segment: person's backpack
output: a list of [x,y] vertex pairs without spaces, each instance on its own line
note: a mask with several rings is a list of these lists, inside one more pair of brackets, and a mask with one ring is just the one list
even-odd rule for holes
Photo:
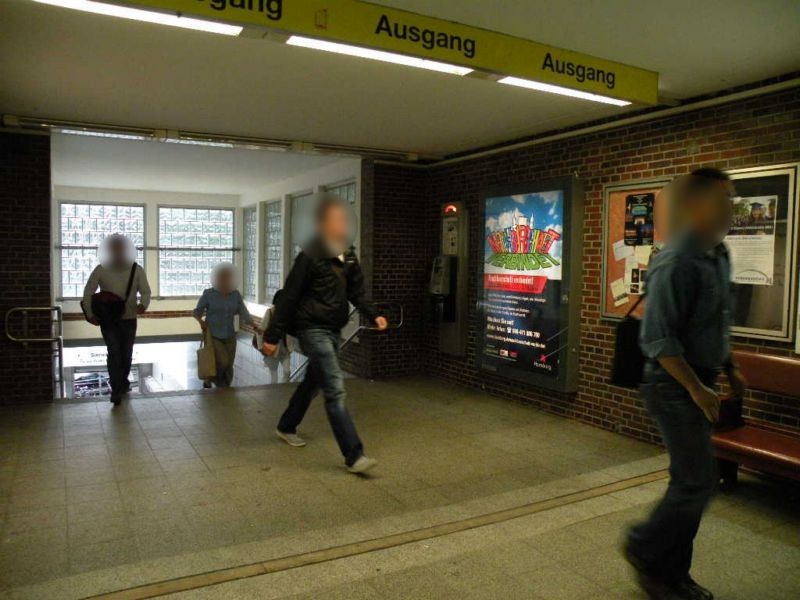
[[[106,291],[102,291],[95,293],[91,296],[91,307],[93,315],[97,318],[101,325],[109,325],[121,320],[125,312],[127,300],[130,295],[137,267],[137,263],[134,262],[131,268],[124,299],[111,292]],[[88,319],[86,309],[81,301],[80,305],[85,317]]]
[[641,295],[624,317],[617,325],[615,346],[610,381],[614,386],[637,389],[642,382],[643,372],[645,364],[645,357],[639,345],[639,335],[641,327],[641,320],[633,314],[645,295]]

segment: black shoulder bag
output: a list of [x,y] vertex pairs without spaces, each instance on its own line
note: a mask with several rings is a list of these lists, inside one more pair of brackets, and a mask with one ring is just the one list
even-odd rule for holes
[[[109,325],[117,322],[121,320],[126,310],[126,304],[132,290],[133,280],[136,273],[137,263],[133,262],[127,285],[124,299],[111,292],[105,291],[101,291],[92,295],[91,300],[92,313],[101,325]],[[87,316],[86,309],[81,301],[81,307],[86,318]]]
[[645,358],[639,345],[639,335],[641,327],[641,320],[632,315],[645,296],[641,295],[624,317],[617,325],[615,346],[610,381],[614,386],[636,389],[642,382]]

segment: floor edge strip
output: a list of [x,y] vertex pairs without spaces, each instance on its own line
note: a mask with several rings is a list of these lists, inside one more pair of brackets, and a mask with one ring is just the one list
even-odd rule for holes
[[156,582],[87,597],[85,600],[142,600],[217,585],[223,583],[284,571],[386,549],[499,523],[549,510],[664,479],[668,476],[668,471],[664,469],[657,471],[530,503],[521,506],[381,537],[264,561]]

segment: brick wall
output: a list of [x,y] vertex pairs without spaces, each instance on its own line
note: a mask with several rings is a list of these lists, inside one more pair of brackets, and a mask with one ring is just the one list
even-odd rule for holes
[[[399,376],[419,372],[421,368],[421,351],[425,284],[428,274],[424,256],[424,242],[420,219],[425,206],[425,174],[422,170],[374,163],[365,159],[362,169],[361,257],[369,294],[375,302],[397,302],[405,309],[405,325],[399,330],[383,333],[367,332],[343,354],[343,366],[352,372],[367,377]],[[391,307],[386,315],[391,322],[399,318],[398,311]]]
[[[50,283],[51,268],[50,217],[50,139],[46,136],[0,133],[0,237],[3,241],[0,251],[0,318],[5,319],[6,310],[18,306],[48,306],[52,303]],[[0,336],[0,403],[47,402],[53,399],[51,357],[49,344],[30,344],[26,346],[9,341],[4,332]],[[31,317],[29,333],[33,336],[49,336],[48,316]],[[15,320],[12,324],[13,331],[19,334],[21,323]]]
[[[607,384],[614,339],[613,324],[600,318],[603,185],[609,183],[685,173],[702,165],[729,169],[800,161],[800,89],[796,89],[656,120],[424,170],[375,165],[374,211],[381,224],[374,227],[387,241],[375,245],[374,278],[391,296],[394,286],[418,285],[415,291],[405,287],[402,292],[417,309],[421,306],[415,295],[424,296],[425,277],[433,256],[438,252],[440,203],[448,201],[465,200],[471,213],[469,303],[470,334],[467,357],[454,359],[437,352],[435,327],[423,322],[421,331],[412,330],[389,351],[389,363],[397,358],[396,352],[421,339],[420,349],[399,372],[418,365],[425,371],[457,383],[484,388],[507,399],[534,404],[550,411],[651,441],[658,437],[636,394]],[[582,334],[580,388],[575,396],[557,396],[549,391],[532,389],[476,370],[474,335],[477,268],[482,234],[477,206],[484,190],[490,186],[568,176],[576,172],[585,185],[584,270],[581,322]],[[752,416],[800,429],[800,400],[750,393],[745,410]],[[787,355],[793,351],[790,344],[754,341],[738,345],[756,351]],[[417,260],[420,271],[392,273],[387,271]],[[413,213],[421,182],[426,198],[420,214]],[[400,231],[386,232],[385,227],[402,228],[406,241],[394,239]],[[402,216],[377,216],[395,213],[402,208]],[[382,375],[394,372],[387,366]]]

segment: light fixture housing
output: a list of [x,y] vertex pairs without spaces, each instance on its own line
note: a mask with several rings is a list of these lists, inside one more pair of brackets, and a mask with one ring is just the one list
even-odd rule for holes
[[534,81],[515,77],[508,76],[498,80],[498,83],[561,95],[602,103],[623,107],[631,104],[631,102],[610,97],[576,90],[564,87]]
[[35,2],[52,6],[77,10],[96,14],[177,27],[231,36],[237,36],[242,32],[242,27],[222,23],[152,11],[127,7],[90,0],[34,0]]
[[471,73],[473,69],[465,67],[383,51],[300,36],[292,35],[285,43],[289,45],[330,52],[407,66],[456,75],[463,76]]

